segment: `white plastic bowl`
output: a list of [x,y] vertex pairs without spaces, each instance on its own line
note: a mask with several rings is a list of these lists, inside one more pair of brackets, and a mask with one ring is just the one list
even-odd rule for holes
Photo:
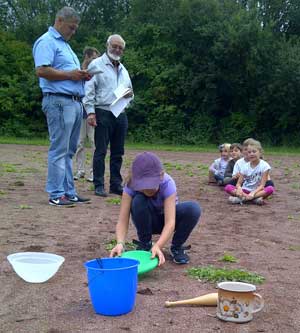
[[6,256],[14,270],[21,278],[27,282],[34,283],[41,283],[46,281],[56,274],[59,268],[65,260],[64,257],[55,254],[39,252],[25,252],[21,253],[17,253]]

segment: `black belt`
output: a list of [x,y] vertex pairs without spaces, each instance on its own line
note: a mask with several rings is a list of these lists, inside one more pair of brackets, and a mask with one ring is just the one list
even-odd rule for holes
[[81,102],[82,98],[80,96],[76,95],[71,95],[62,93],[58,93],[46,92],[48,93],[43,93],[43,96],[49,96],[53,95],[55,96],[59,96],[72,99],[74,101],[76,101]]

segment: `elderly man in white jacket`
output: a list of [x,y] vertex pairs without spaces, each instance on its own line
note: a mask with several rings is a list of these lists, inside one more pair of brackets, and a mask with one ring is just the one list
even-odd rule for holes
[[124,154],[124,146],[128,125],[127,115],[125,109],[116,117],[111,111],[111,105],[116,99],[115,91],[117,90],[129,88],[128,92],[122,97],[127,98],[133,98],[132,84],[128,73],[126,69],[120,62],[120,60],[125,48],[125,42],[120,35],[111,35],[107,41],[107,50],[102,56],[92,61],[88,68],[92,72],[96,73],[91,80],[86,82],[85,89],[85,95],[83,102],[86,111],[88,115],[88,123],[95,128],[95,150],[93,160],[93,167],[95,194],[106,198],[107,194],[104,184],[105,166],[105,158],[107,151],[108,144],[110,144],[110,193],[121,195],[123,191],[121,174],[122,158]]

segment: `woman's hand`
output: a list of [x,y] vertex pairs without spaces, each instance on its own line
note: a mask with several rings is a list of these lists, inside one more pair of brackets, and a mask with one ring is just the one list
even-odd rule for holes
[[124,245],[122,243],[118,243],[111,251],[110,253],[110,257],[121,256],[121,255],[124,250]]
[[157,257],[159,259],[159,263],[158,266],[160,266],[165,263],[165,258],[163,253],[159,247],[158,245],[154,244],[151,250],[152,254],[151,258],[153,258]]

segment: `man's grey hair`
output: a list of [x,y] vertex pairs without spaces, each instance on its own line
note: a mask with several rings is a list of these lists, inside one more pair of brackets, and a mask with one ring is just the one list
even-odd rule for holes
[[107,40],[107,45],[110,44],[112,39],[117,38],[124,44],[124,49],[126,45],[126,44],[123,38],[118,34],[112,34],[114,35],[110,35]]
[[80,21],[80,17],[78,13],[71,7],[69,7],[65,6],[56,13],[56,15],[55,19],[62,18],[62,19],[67,21],[71,20],[75,20],[79,22]]

